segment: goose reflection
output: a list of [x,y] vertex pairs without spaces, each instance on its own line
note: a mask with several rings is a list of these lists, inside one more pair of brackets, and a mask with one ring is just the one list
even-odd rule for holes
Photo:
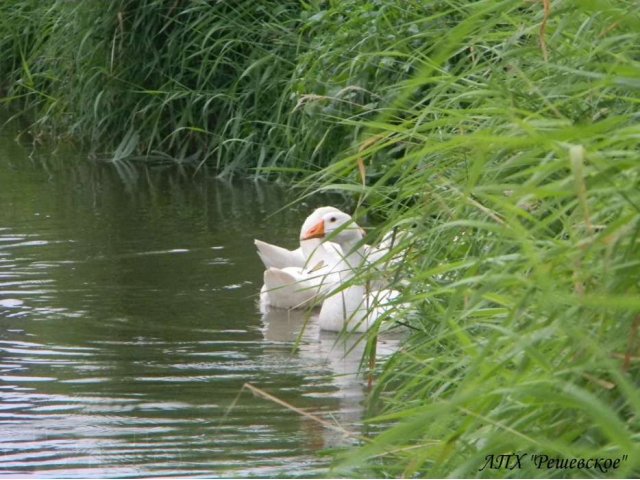
[[[317,312],[299,310],[267,309],[262,312],[262,330],[265,340],[274,343],[297,344],[296,355],[305,363],[311,363],[325,368],[329,375],[323,375],[322,381],[329,381],[334,390],[332,393],[315,394],[319,396],[329,396],[338,400],[338,407],[330,416],[331,422],[351,433],[360,434],[365,404],[366,390],[366,378],[358,373],[366,344],[365,334],[349,334],[326,331],[319,328]],[[354,442],[354,436],[343,434],[337,429],[328,429],[315,424],[308,427],[314,431],[322,430],[322,448],[334,448]],[[400,339],[392,338],[378,338],[378,357],[389,355],[398,349]],[[318,380],[309,378],[309,383]]]

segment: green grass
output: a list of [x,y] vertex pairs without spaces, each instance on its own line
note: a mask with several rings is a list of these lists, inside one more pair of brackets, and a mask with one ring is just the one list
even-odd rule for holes
[[[0,63],[9,98],[17,101],[35,119],[34,132],[73,139],[99,158],[119,159],[137,157],[154,159],[168,157],[180,162],[214,165],[221,174],[280,160],[278,156],[266,158],[273,124],[282,124],[280,103],[284,101],[298,41],[296,30],[299,14],[298,2],[230,2],[130,0],[71,2],[61,0],[56,2],[4,2],[0,8],[0,28],[14,30],[0,45],[6,52]],[[21,28],[33,31],[31,36],[20,35]]]
[[[546,21],[544,3],[504,0],[409,2],[343,0],[324,2],[119,2],[99,9],[96,2],[8,2],[0,5],[0,29],[14,33],[0,38],[0,61],[8,97],[28,110],[35,122],[33,132],[74,138],[102,157],[165,156],[196,165],[207,163],[224,175],[244,173],[303,177],[309,192],[332,189],[353,197],[358,218],[374,217],[380,225],[368,235],[371,241],[389,228],[417,225],[398,247],[407,255],[393,278],[404,278],[403,299],[414,307],[404,319],[414,331],[401,351],[388,361],[373,393],[371,403],[383,405],[369,421],[392,425],[382,434],[336,461],[334,473],[342,475],[516,477],[637,476],[640,472],[640,402],[639,383],[640,263],[640,22],[635,1],[552,1]],[[489,456],[513,453],[568,458],[628,458],[613,472],[585,469],[538,469],[526,458],[519,470],[480,470]]]
[[[374,395],[384,406],[381,414],[370,422],[392,422],[396,425],[337,463],[336,474],[370,473],[397,476],[577,477],[634,476],[639,473],[640,402],[637,328],[640,321],[640,164],[639,160],[640,22],[631,3],[554,2],[545,37],[548,61],[540,45],[539,29],[543,18],[543,5],[511,1],[449,2],[440,2],[432,14],[415,20],[426,48],[409,58],[416,72],[394,85],[395,97],[371,119],[343,119],[341,123],[359,131],[360,141],[349,153],[310,179],[313,185],[357,195],[360,215],[375,214],[387,219],[377,231],[418,223],[413,235],[402,242],[409,252],[399,275],[408,280],[403,299],[416,307],[409,319],[416,331],[402,351],[386,364]],[[618,470],[606,472],[595,469],[539,469],[528,459],[520,469],[483,469],[488,455],[545,454],[552,458],[623,458]],[[359,161],[366,166],[366,186],[361,185]]]

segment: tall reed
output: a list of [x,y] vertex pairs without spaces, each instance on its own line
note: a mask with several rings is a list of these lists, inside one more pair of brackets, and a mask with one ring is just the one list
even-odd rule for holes
[[[336,465],[336,473],[398,476],[517,477],[631,476],[640,473],[639,337],[640,319],[640,186],[638,93],[640,29],[638,16],[632,2],[583,2],[525,3],[513,0],[469,2],[451,0],[432,3],[432,13],[414,17],[415,41],[422,45],[406,62],[414,67],[409,77],[389,87],[393,97],[370,118],[341,120],[342,125],[358,130],[360,140],[349,153],[313,177],[314,188],[338,190],[357,197],[360,214],[374,213],[388,218],[376,232],[418,225],[400,238],[397,250],[407,255],[392,278],[404,278],[402,302],[413,305],[413,312],[401,318],[414,329],[408,344],[388,363],[373,395],[383,403],[383,412],[370,421],[394,425]],[[591,459],[621,459],[617,469],[599,469]],[[509,453],[523,456],[520,466],[497,464]],[[555,468],[538,455],[562,459]],[[379,48],[393,50],[393,40]]]
[[[134,156],[152,157],[170,157],[178,161],[213,165],[222,174],[240,167],[259,167],[288,154],[281,149],[276,156],[269,143],[279,141],[273,126],[283,123],[281,104],[287,101],[287,84],[291,73],[298,40],[296,27],[299,22],[299,2],[230,2],[133,0],[71,2],[60,0],[53,3],[37,2],[4,2],[0,7],[2,26],[12,32],[4,41],[9,47],[0,61],[10,99],[19,100],[35,119],[34,131],[77,139],[96,156],[118,159]],[[19,30],[27,27],[33,35],[21,36]]]

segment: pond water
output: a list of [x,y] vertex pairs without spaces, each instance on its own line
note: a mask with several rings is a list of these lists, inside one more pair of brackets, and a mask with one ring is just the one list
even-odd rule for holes
[[[324,476],[332,458],[317,452],[354,443],[353,438],[242,388],[247,383],[354,434],[361,434],[366,383],[356,374],[364,343],[317,330],[313,316],[307,320],[304,315],[277,311],[261,316],[256,303],[263,270],[253,245],[254,237],[294,247],[301,222],[315,205],[299,204],[283,209],[295,196],[285,188],[252,182],[225,183],[204,172],[183,171],[175,166],[135,167],[125,164],[93,164],[70,153],[40,154],[14,142],[15,133],[5,128],[0,139],[0,476],[75,477],[200,476]],[[398,339],[380,339],[378,350],[382,356],[397,348]]]

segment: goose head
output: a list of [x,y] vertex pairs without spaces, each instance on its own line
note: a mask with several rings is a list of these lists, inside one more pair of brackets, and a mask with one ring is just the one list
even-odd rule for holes
[[308,240],[317,238],[321,237],[316,237],[302,238],[306,235],[304,234],[322,220],[324,215],[338,212],[342,213],[339,209],[329,206],[321,207],[314,210],[305,220],[301,228],[300,235],[300,240]]
[[318,239],[328,239],[336,242],[343,246],[354,246],[364,238],[364,232],[355,222],[350,215],[332,207],[326,207],[328,211],[323,211],[318,220],[310,226],[306,225],[301,234],[301,240]]

